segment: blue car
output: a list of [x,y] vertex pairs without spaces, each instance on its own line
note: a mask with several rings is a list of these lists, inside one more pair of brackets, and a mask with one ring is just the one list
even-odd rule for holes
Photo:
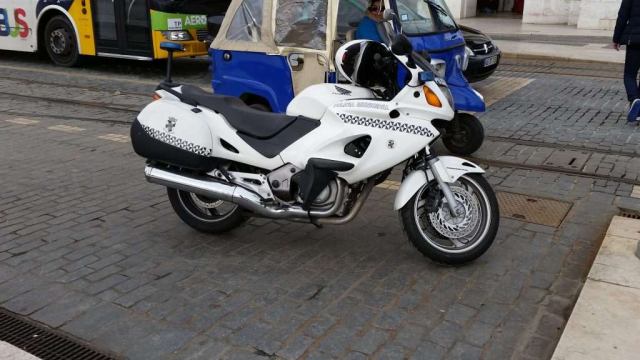
[[[352,38],[368,4],[368,0],[232,0],[224,20],[211,26],[217,33],[209,51],[212,64],[212,86],[215,93],[239,97],[249,105],[259,110],[284,113],[292,99],[308,86],[325,82],[339,83],[342,79],[337,75],[333,61],[334,54],[341,45]],[[457,115],[454,120],[440,123],[444,144],[452,153],[466,155],[473,153],[481,147],[484,137],[484,130],[479,120],[468,112],[485,112],[485,106],[482,96],[469,85],[463,74],[469,59],[465,49],[465,39],[443,0],[385,0],[386,9],[393,9],[396,14],[394,28],[399,29],[410,38],[415,50],[429,60],[446,80],[451,90]]]

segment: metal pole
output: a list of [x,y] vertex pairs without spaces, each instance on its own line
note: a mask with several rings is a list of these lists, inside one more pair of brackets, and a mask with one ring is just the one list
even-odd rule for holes
[[173,55],[173,50],[169,50],[168,53],[167,70],[165,82],[171,83],[171,67]]

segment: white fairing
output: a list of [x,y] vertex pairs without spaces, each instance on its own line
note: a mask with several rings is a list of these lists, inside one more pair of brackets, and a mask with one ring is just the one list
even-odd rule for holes
[[410,174],[404,179],[395,199],[394,210],[399,210],[404,207],[415,194],[424,186],[435,179],[432,171],[437,171],[441,179],[448,183],[454,183],[462,176],[469,173],[484,173],[485,171],[477,165],[459,158],[448,156],[441,156],[433,169],[429,169],[425,172],[421,171],[415,171]]
[[[440,135],[431,123],[433,119],[451,120],[455,113],[435,81],[425,84],[442,99],[443,107],[434,107],[427,104],[422,84],[417,81],[419,69],[411,69],[413,80],[391,101],[376,99],[370,90],[360,87],[338,84],[324,84],[312,86],[300,94],[287,109],[289,115],[321,120],[319,125],[271,158],[263,156],[240,137],[237,132],[223,116],[210,109],[198,105],[199,112],[193,112],[193,107],[183,103],[165,91],[157,91],[164,98],[151,104],[139,115],[139,122],[152,132],[154,137],[187,150],[191,147],[212,157],[230,160],[268,170],[274,170],[289,163],[303,170],[311,158],[354,164],[350,171],[338,172],[338,176],[350,184],[358,183],[395,166],[424,149]],[[370,145],[360,158],[345,153],[345,147],[354,140],[365,137],[370,138]],[[166,127],[171,118],[177,119],[170,132]],[[229,146],[223,146],[223,142],[231,145],[238,152],[227,150]],[[406,62],[406,57],[398,56],[399,60]]]
[[[370,99],[352,99],[338,102],[328,108],[322,119],[321,126],[282,152],[283,161],[303,168],[310,158],[326,159],[354,164],[354,169],[343,173],[339,175],[349,183],[359,182],[394,166],[418,152],[438,136],[437,130],[427,121],[409,116],[396,103]],[[362,158],[356,158],[346,154],[344,150],[348,143],[365,136],[371,137],[371,143]],[[333,85],[325,84],[316,87],[332,87]]]
[[293,99],[287,109],[287,115],[294,116],[302,116],[313,119],[321,119],[324,115],[329,106],[343,100],[347,100],[356,98],[360,99],[375,98],[370,89],[351,85],[336,84],[334,85],[321,84],[308,87]]

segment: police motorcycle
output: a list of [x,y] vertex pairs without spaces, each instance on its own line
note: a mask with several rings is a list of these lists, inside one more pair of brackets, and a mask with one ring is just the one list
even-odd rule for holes
[[[419,66],[413,58],[412,44],[404,35],[396,35],[390,46],[370,41],[352,41],[339,48],[335,57],[338,70],[350,84],[320,84],[309,86],[291,101],[285,114],[263,112],[247,106],[240,98],[207,93],[198,87],[173,83],[170,74],[170,55],[166,81],[160,84],[152,102],[138,116],[131,128],[132,145],[137,154],[148,160],[144,175],[149,182],[167,187],[169,200],[177,215],[187,224],[200,231],[214,233],[228,231],[240,225],[248,215],[313,224],[317,226],[347,224],[357,216],[375,186],[385,180],[396,165],[405,163],[404,177],[394,203],[408,240],[426,257],[440,264],[461,265],[477,259],[491,247],[499,226],[499,207],[493,190],[483,176],[483,168],[461,158],[435,155],[430,145],[441,136],[432,123],[438,120],[450,120],[454,115],[451,96],[446,84],[428,63]],[[407,72],[407,85],[400,89],[395,79],[399,64]],[[162,47],[169,52],[180,51],[180,44],[163,43]]]
[[[210,36],[215,38],[209,50],[212,72],[213,93],[238,97],[253,108],[267,112],[285,113],[290,102],[309,86],[322,83],[349,83],[340,74],[333,60],[336,52],[343,44],[354,39],[357,26],[368,6],[368,0],[232,0],[225,17],[211,18],[209,24]],[[484,139],[484,129],[481,122],[471,112],[485,112],[483,97],[469,85],[462,73],[468,63],[464,39],[451,14],[443,0],[384,0],[385,7],[399,15],[379,23],[379,34],[388,46],[396,32],[407,35],[418,53],[433,65],[440,77],[446,79],[453,96],[455,113],[452,120],[432,122],[442,134],[442,142],[452,154],[469,155],[480,149]],[[404,87],[404,77],[400,76],[399,84]],[[394,34],[385,38],[388,31]]]

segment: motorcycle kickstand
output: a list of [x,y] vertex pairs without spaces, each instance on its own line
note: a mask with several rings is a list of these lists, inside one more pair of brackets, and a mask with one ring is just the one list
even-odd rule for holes
[[310,223],[316,227],[318,229],[323,229],[324,226],[323,225],[318,223],[315,219],[309,216]]

